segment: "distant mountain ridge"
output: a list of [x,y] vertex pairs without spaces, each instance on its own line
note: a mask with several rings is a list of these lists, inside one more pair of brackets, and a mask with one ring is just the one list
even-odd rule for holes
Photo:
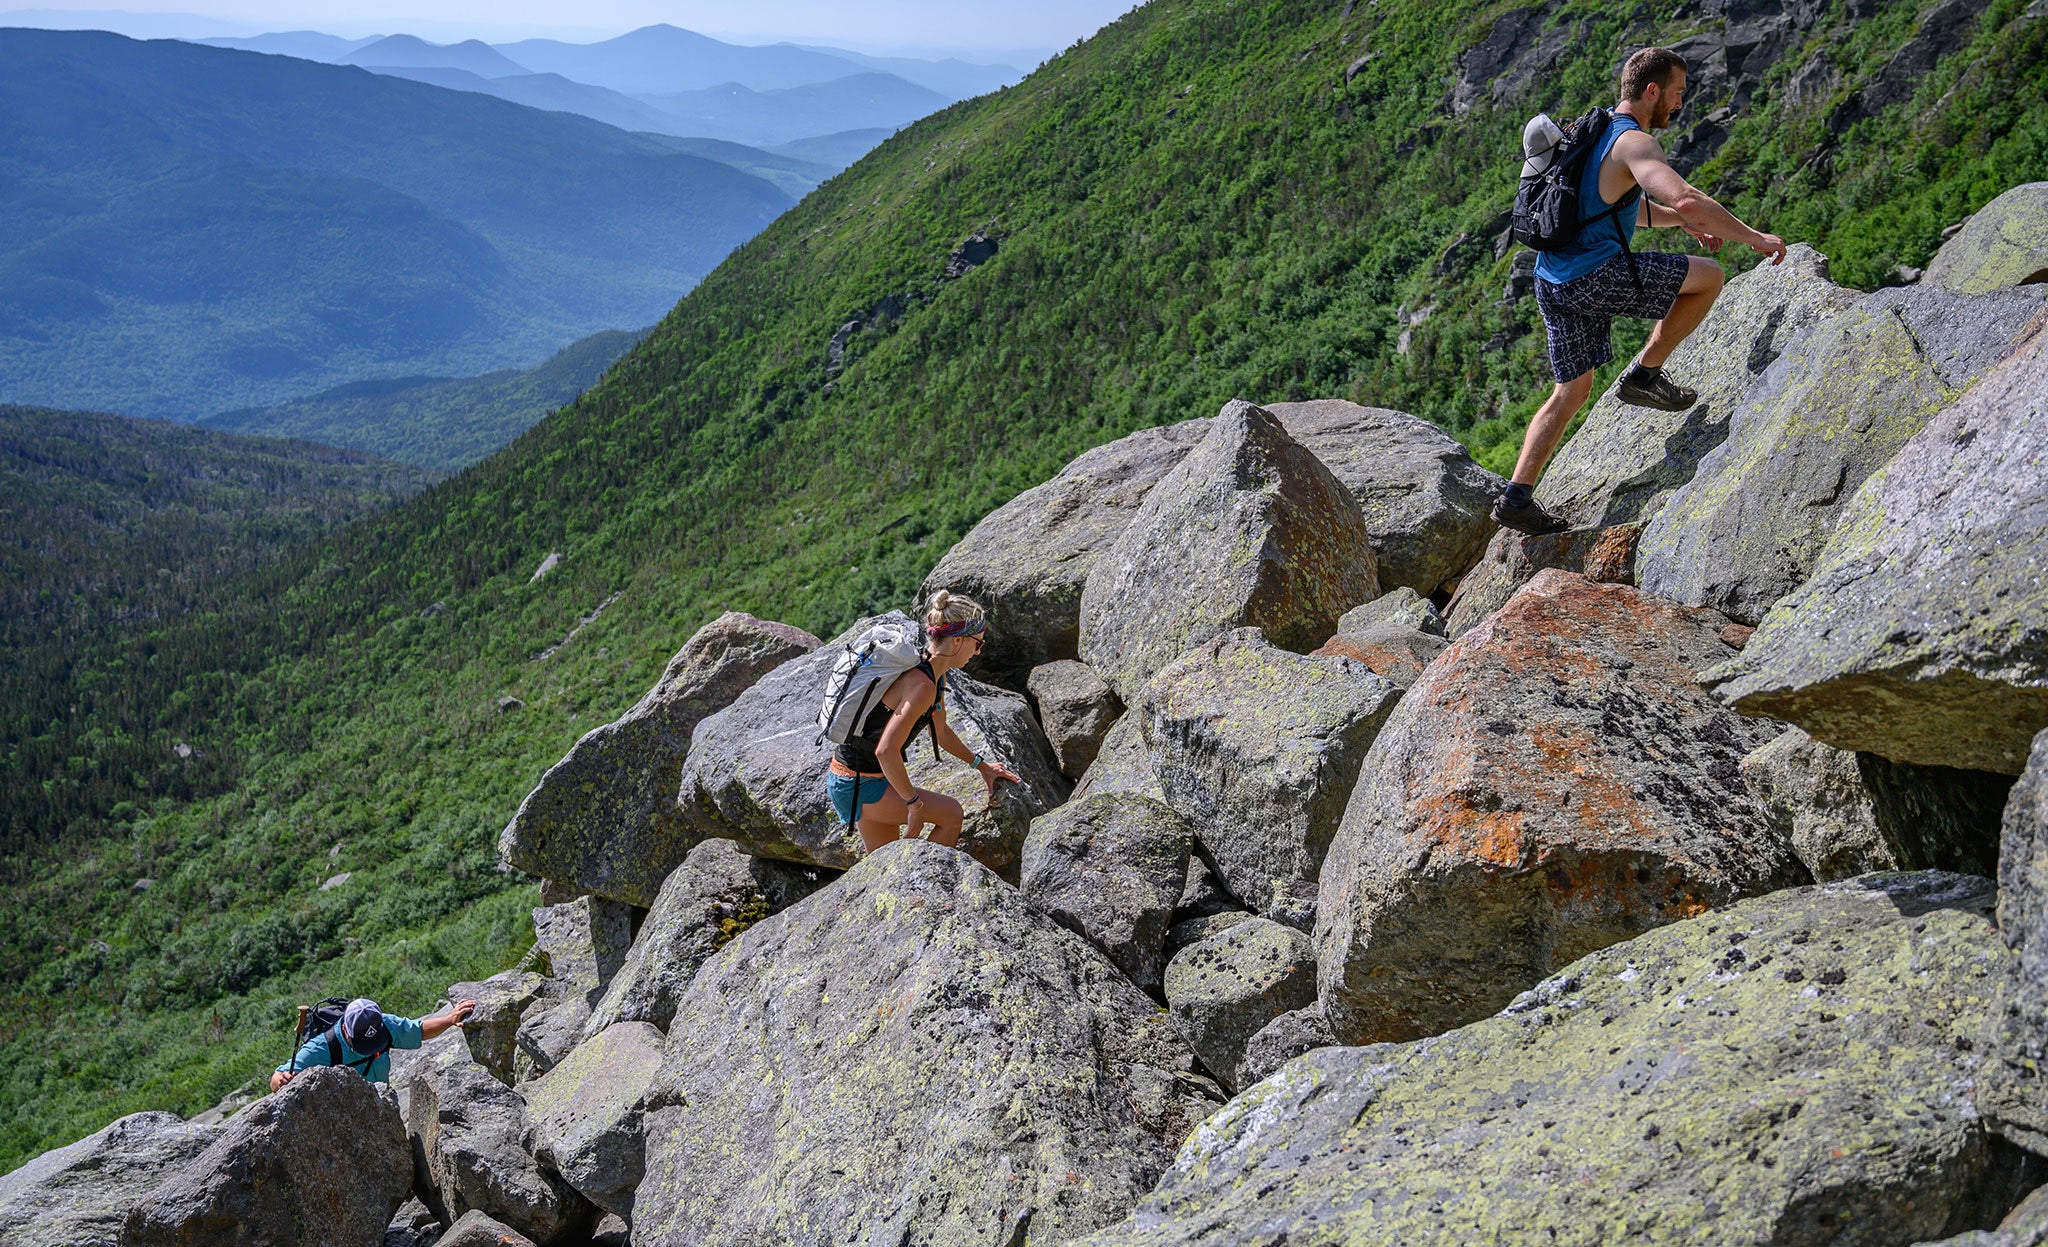
[[339,62],[373,68],[394,67],[444,67],[460,69],[488,78],[525,74],[530,71],[482,41],[472,39],[449,45],[437,45],[411,35],[398,34],[385,37],[348,51],[339,58]]
[[464,376],[529,364],[598,329],[653,322],[724,256],[788,207],[791,195],[656,136],[635,135],[582,118],[339,66],[168,41],[140,42],[102,33],[5,30],[0,43],[0,185],[11,187],[0,214],[0,400],[188,419],[376,376]]

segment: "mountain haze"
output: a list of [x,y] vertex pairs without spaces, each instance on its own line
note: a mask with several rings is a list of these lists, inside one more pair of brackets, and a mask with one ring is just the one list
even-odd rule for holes
[[[0,1009],[0,1165],[149,1105],[199,1109],[277,1059],[290,1002],[344,989],[414,1010],[451,982],[505,968],[524,952],[532,890],[494,872],[494,836],[545,767],[644,693],[685,636],[728,606],[828,634],[863,614],[908,604],[928,569],[980,517],[1085,449],[1140,427],[1214,414],[1224,401],[1343,397],[1423,414],[1500,464],[1547,384],[1533,302],[1501,235],[1526,115],[1611,102],[1613,70],[1629,47],[1675,41],[1698,63],[1682,129],[1665,137],[1693,178],[1755,222],[1827,252],[1836,279],[1870,289],[1931,257],[1945,229],[2011,185],[2048,177],[2048,24],[2022,0],[1957,0],[1930,14],[1845,0],[1627,14],[1587,1],[1518,9],[1394,0],[1351,6],[1293,0],[1154,0],[1002,92],[956,104],[903,129],[731,255],[586,394],[488,460],[321,544],[289,585],[251,583],[268,631],[171,629],[163,647],[210,654],[210,672],[123,670],[136,702],[110,714],[104,732],[147,740],[180,690],[235,689],[192,744],[233,761],[214,795],[189,802],[147,774],[109,779],[58,820],[21,828],[0,920],[6,1009]],[[218,1036],[173,1069],[148,1055],[160,1033]],[[96,775],[95,743],[61,745]],[[14,729],[48,757],[33,722]]]
[[530,69],[513,61],[482,41],[472,39],[449,45],[434,44],[414,36],[401,34],[388,36],[350,50],[337,58],[337,62],[373,68],[396,67],[435,67],[457,69],[490,78],[530,73]]
[[0,31],[0,187],[9,233],[0,246],[0,398],[187,418],[377,376],[468,374],[531,363],[600,328],[653,321],[729,251],[790,204],[785,192],[724,165],[592,121],[343,67],[171,41],[139,42],[103,33]]

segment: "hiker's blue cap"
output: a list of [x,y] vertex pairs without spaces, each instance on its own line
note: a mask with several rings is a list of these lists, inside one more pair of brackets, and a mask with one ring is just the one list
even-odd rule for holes
[[374,1000],[359,998],[350,1002],[343,1014],[341,1021],[342,1036],[357,1053],[369,1054],[383,1052],[390,1047],[389,1033],[379,1007]]

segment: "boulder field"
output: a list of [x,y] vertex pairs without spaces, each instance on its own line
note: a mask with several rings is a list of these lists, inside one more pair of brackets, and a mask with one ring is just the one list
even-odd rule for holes
[[466,1027],[396,1061],[388,1087],[330,1069],[194,1118],[138,1113],[0,1177],[0,1241],[9,1244],[538,1244],[944,1247],[1685,1242],[2019,1247],[2047,1240],[2048,1110],[2048,293],[2048,196],[2039,184],[1997,199],[1953,238],[1919,284],[1865,294],[1838,287],[1810,247],[1738,277],[1671,367],[1702,396],[1689,413],[1648,412],[1603,395],[1542,488],[1577,528],[1542,539],[1491,533],[1484,516],[1499,482],[1422,420],[1337,400],[1227,407],[1097,447],[983,519],[924,581],[985,602],[996,641],[944,689],[949,720],[965,742],[1023,775],[995,792],[920,737],[905,750],[913,780],[964,802],[963,852],[911,841],[866,854],[826,801],[816,713],[829,667],[872,618],[830,640],[734,612],[692,635],[644,699],[541,776],[500,837],[505,866],[541,879],[532,952],[507,971],[448,991],[480,1002]]

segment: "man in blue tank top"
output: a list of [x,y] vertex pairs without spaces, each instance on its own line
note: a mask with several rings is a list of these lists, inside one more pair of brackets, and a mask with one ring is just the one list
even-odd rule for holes
[[1696,404],[1697,394],[1663,376],[1662,366],[1673,350],[1701,323],[1725,282],[1720,264],[1709,258],[1668,253],[1623,254],[1638,225],[1680,227],[1714,251],[1727,239],[1743,242],[1780,263],[1786,251],[1782,238],[1754,230],[1672,170],[1651,132],[1667,126],[1682,106],[1688,72],[1683,58],[1666,48],[1649,48],[1634,53],[1623,66],[1614,121],[1589,159],[1579,193],[1581,220],[1618,210],[1586,226],[1566,248],[1541,253],[1536,270],[1536,292],[1548,339],[1548,356],[1555,382],[1553,393],[1533,417],[1510,485],[1492,510],[1496,523],[1529,534],[1564,531],[1569,525],[1534,501],[1533,488],[1570,421],[1590,396],[1594,370],[1612,359],[1612,319],[1617,315],[1656,320],[1649,341],[1616,390],[1624,403],[1682,412]]

